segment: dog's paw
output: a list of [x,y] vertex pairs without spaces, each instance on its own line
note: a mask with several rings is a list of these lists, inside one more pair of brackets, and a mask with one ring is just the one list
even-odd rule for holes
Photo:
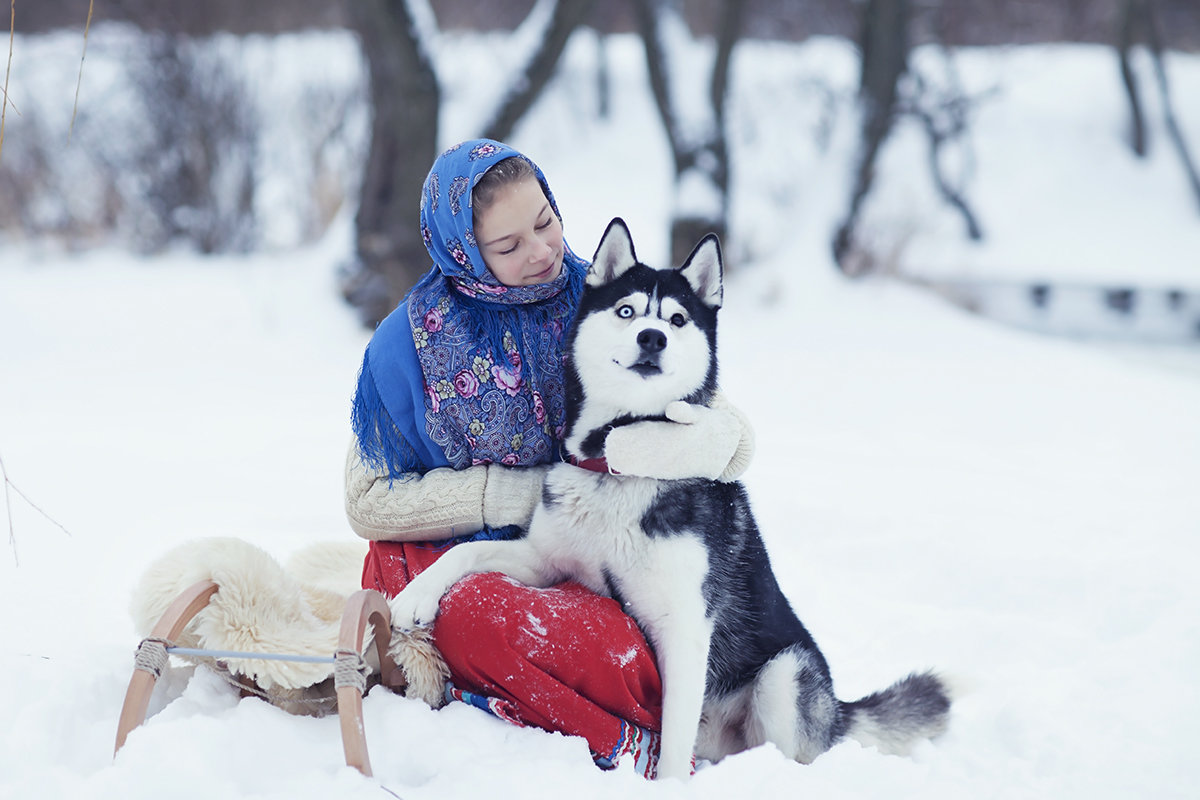
[[420,699],[433,708],[439,708],[445,703],[444,686],[450,677],[450,671],[444,660],[434,646],[432,632],[427,626],[410,631],[399,631],[393,628],[389,654],[397,667],[398,677],[394,673],[389,685],[394,689],[402,689],[405,696]]
[[663,752],[657,764],[656,779],[668,779],[673,778],[683,780],[687,780],[694,771],[693,757],[680,755],[676,756]]
[[389,601],[392,627],[407,633],[432,624],[438,614],[440,597],[410,586]]

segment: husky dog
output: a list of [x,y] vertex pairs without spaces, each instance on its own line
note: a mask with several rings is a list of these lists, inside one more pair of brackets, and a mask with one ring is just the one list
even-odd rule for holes
[[442,594],[468,573],[499,571],[529,586],[546,587],[571,578],[618,600],[642,628],[654,651],[664,686],[660,777],[688,777],[693,754],[711,761],[769,741],[793,759],[807,764],[847,734],[888,752],[903,752],[916,740],[938,734],[946,724],[950,702],[942,682],[932,674],[913,675],[854,703],[836,699],[827,662],[779,588],[742,485],[702,479],[665,480],[613,474],[603,467],[605,435],[615,427],[665,417],[670,403],[707,404],[716,388],[716,316],[722,301],[722,260],[717,236],[706,235],[679,270],[656,270],[638,262],[626,224],[618,218],[610,223],[598,247],[566,348],[567,408],[564,449],[571,461],[551,468],[527,534],[518,540],[461,544],[451,549],[391,601],[393,624],[403,630],[434,621]]

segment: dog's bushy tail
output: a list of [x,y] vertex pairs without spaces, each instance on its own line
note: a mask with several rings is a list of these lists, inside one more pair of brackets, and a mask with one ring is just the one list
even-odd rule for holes
[[949,693],[943,681],[933,673],[911,674],[887,688],[856,701],[842,704],[847,734],[866,746],[874,746],[886,754],[906,755],[918,741],[931,738],[943,732],[947,725],[951,701]]

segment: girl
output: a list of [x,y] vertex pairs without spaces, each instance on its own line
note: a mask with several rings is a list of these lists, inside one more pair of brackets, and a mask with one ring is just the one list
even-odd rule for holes
[[[518,151],[489,139],[457,144],[436,160],[422,190],[420,217],[422,235],[435,264],[377,329],[364,355],[353,411],[355,441],[347,458],[346,507],[352,529],[370,542],[362,586],[393,596],[448,548],[465,540],[520,536],[540,497],[543,474],[556,459],[564,420],[562,348],[589,266],[565,244],[560,213],[542,171]],[[598,764],[608,768],[625,756],[646,776],[653,776],[661,708],[661,687],[653,656],[637,627],[616,602],[570,582],[545,591],[526,588],[496,573],[465,578],[442,599],[432,636],[451,673],[448,698],[470,701],[508,720],[586,738]],[[606,440],[606,456],[616,472],[660,478],[705,477],[732,480],[746,467],[752,449],[751,430],[739,413],[720,398],[693,423],[646,422],[613,431]]]

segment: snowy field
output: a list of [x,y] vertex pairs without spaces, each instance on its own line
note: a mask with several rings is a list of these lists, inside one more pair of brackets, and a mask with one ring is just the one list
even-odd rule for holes
[[[0,436],[11,538],[0,558],[0,690],[6,722],[0,735],[0,798],[407,798],[549,797],[1194,798],[1200,791],[1200,704],[1195,673],[1200,664],[1200,353],[1195,345],[1153,347],[1058,339],[1002,327],[895,281],[841,279],[831,266],[828,243],[846,194],[854,138],[848,99],[856,67],[849,47],[826,40],[797,48],[748,44],[738,53],[731,109],[736,209],[727,254],[734,265],[722,321],[722,384],[758,429],[758,454],[746,478],[781,584],[828,657],[840,697],[853,700],[917,668],[940,669],[958,688],[949,732],[903,759],[845,742],[803,767],[766,746],[702,768],[690,782],[647,783],[629,772],[594,769],[583,741],[507,725],[466,706],[438,710],[377,690],[364,701],[374,780],[343,765],[337,718],[299,718],[235,693],[210,673],[177,667],[160,684],[149,719],[113,761],[113,737],[137,639],[126,611],[134,582],[148,562],[176,543],[211,535],[240,536],[282,558],[304,544],[353,536],[342,516],[341,473],[352,387],[367,335],[336,295],[336,266],[352,248],[347,214],[314,246],[242,257],[130,256],[114,250],[69,254],[28,242],[0,245]],[[1180,285],[1200,286],[1200,221],[1158,122],[1152,159],[1135,163],[1126,152],[1115,62],[1107,50],[1062,47],[961,54],[962,79],[975,89],[1002,88],[978,116],[974,192],[990,239],[972,246],[930,190],[922,142],[903,130],[885,156],[878,199],[866,210],[879,242],[904,242],[901,264],[1104,280],[1138,268]],[[669,164],[634,39],[611,41],[615,101],[610,119],[594,118],[594,41],[582,36],[570,49],[563,73],[512,139],[547,172],[565,215],[568,241],[587,254],[612,215],[628,219],[640,256],[654,262],[665,252]],[[476,80],[465,70],[449,74],[441,136],[446,144],[473,134]],[[1200,58],[1171,56],[1180,120],[1200,150]],[[450,57],[493,47],[488,41],[447,41]]]

